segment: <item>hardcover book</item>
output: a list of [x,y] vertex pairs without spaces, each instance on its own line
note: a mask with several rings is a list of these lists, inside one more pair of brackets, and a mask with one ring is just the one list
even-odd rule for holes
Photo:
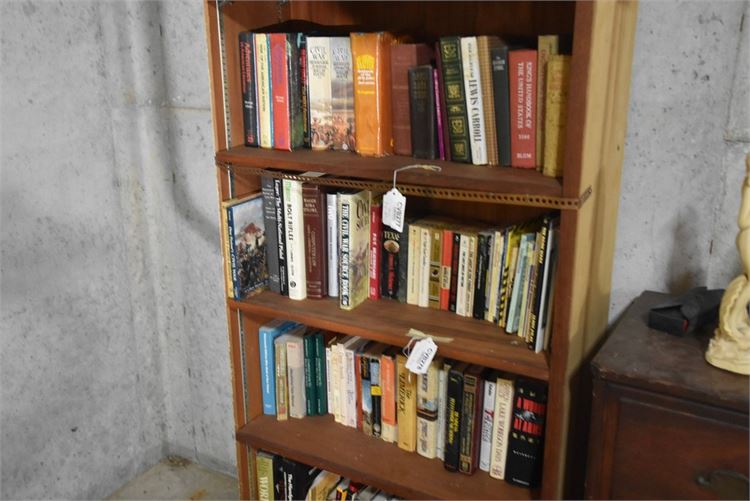
[[262,148],[273,148],[273,107],[272,94],[270,44],[268,34],[260,33],[255,33],[253,36],[255,47],[255,59],[258,106],[259,143]]
[[549,58],[547,69],[546,96],[546,111],[543,125],[545,132],[543,168],[543,174],[552,177],[561,177],[563,173],[564,149],[567,118],[567,109],[570,74],[570,56],[564,55],[554,55]]
[[487,163],[490,165],[499,165],[499,156],[497,132],[497,127],[495,115],[495,100],[493,84],[492,55],[492,49],[499,47],[501,43],[499,37],[489,36],[478,36],[477,40],[479,63],[479,67],[481,80],[480,84],[483,102],[482,108],[485,128],[486,140]]
[[302,333],[294,333],[290,339],[286,342],[287,358],[287,379],[289,398],[289,416],[293,418],[303,418],[307,415],[306,408],[305,383],[305,362],[303,341],[303,337]]
[[242,86],[244,142],[246,146],[258,146],[258,118],[255,70],[255,46],[253,40],[253,34],[250,32],[242,32],[239,34],[240,56],[241,86]]
[[268,323],[261,326],[258,331],[259,349],[259,360],[261,376],[261,389],[263,405],[263,412],[267,415],[276,415],[276,377],[274,367],[275,360],[274,347],[274,340],[293,327],[297,324],[279,319],[275,319]]
[[492,47],[490,51],[492,60],[492,77],[495,115],[500,165],[508,166],[511,165],[510,116],[510,98],[508,62],[508,46],[500,41],[500,46]]
[[286,247],[285,218],[284,213],[283,180],[279,178],[273,178],[273,189],[275,213],[276,225],[275,230],[276,236],[280,294],[288,297],[288,275],[287,270]]
[[268,270],[270,290],[277,293],[281,292],[280,284],[277,231],[276,208],[274,192],[274,179],[267,176],[261,176],[261,184],[263,199],[264,227],[266,228],[265,236],[266,240],[266,259]]
[[416,451],[416,427],[417,377],[406,368],[406,358],[402,353],[398,353],[396,359],[398,382],[397,404],[398,442],[399,448],[412,452]]
[[284,178],[283,182],[284,196],[283,194],[284,205],[285,238],[286,248],[286,264],[288,276],[288,293],[290,299],[299,300],[304,300],[307,296],[304,231],[303,224],[303,207],[302,182]]
[[417,452],[424,457],[431,459],[437,457],[439,386],[439,369],[442,365],[442,361],[438,358],[433,360],[430,364],[426,374],[417,375],[417,405],[416,409],[417,441]]
[[304,335],[303,339],[304,367],[305,409],[306,416],[312,416],[317,415],[317,395],[316,376],[315,353],[315,333],[311,332]]
[[[291,150],[291,118],[292,98],[290,94],[290,88],[293,84],[290,69],[296,67],[298,58],[293,56],[291,52],[291,44],[288,39],[289,34],[281,33],[273,33],[268,35],[271,53],[272,110],[273,130],[273,140],[274,148],[284,150]],[[296,84],[299,84],[298,74]],[[296,103],[297,108],[300,103]]]
[[274,481],[273,470],[273,455],[262,451],[260,451],[256,454],[257,484],[258,501],[274,501],[273,492]]
[[451,160],[449,129],[447,117],[446,98],[446,94],[444,82],[444,75],[440,45],[439,41],[435,43],[435,55],[437,79],[438,83],[436,87],[437,97],[436,101],[439,111],[439,125],[438,129],[441,137],[444,150],[441,156],[441,160]]
[[339,293],[339,223],[337,193],[326,193],[326,200],[327,236],[327,253],[328,263],[327,265],[328,295],[332,297],[338,297]]
[[257,194],[234,204],[226,206],[227,229],[230,246],[230,261],[232,265],[232,276],[234,288],[234,298],[241,299],[262,290],[268,286],[269,279],[268,275],[264,215],[262,193]]
[[369,227],[370,219],[369,200],[370,196],[367,190],[354,193],[342,192],[338,195],[340,225],[339,229],[340,247],[340,305],[342,309],[349,310],[354,308],[363,302],[368,296],[369,282],[369,243],[370,231]]
[[472,163],[476,165],[487,165],[487,139],[485,131],[484,110],[477,37],[461,37],[461,54],[469,131]]
[[395,44],[391,49],[391,73],[392,107],[394,150],[396,155],[412,156],[409,83],[408,74],[409,68],[417,66],[429,64],[431,57],[431,48],[425,44]]
[[333,137],[333,150],[355,151],[355,125],[352,57],[351,46],[349,37],[333,37],[329,41],[330,45],[332,66],[331,81],[331,86]]
[[306,276],[306,289],[307,297],[319,299],[327,296],[328,275],[327,271],[328,261],[326,254],[327,239],[326,232],[327,227],[326,208],[326,194],[320,185],[308,183],[302,183],[303,207],[303,216]]
[[464,373],[468,366],[464,361],[451,367],[448,373],[446,414],[445,449],[444,452],[444,467],[450,471],[458,471],[459,466],[461,426],[462,420],[464,377]]
[[300,105],[300,119],[302,130],[302,139],[303,147],[307,148],[311,148],[310,137],[310,130],[309,97],[308,90],[309,86],[307,60],[307,36],[303,33],[296,33],[298,48],[299,46],[299,63],[298,61],[300,80],[300,84],[298,88]]
[[505,480],[512,484],[528,487],[534,487],[538,485],[541,478],[541,473],[544,431],[546,414],[547,389],[545,384],[527,379],[520,378],[516,381],[514,397],[513,415],[508,446],[508,455],[506,465]]
[[287,420],[289,416],[288,366],[287,359],[286,343],[291,339],[291,334],[284,334],[274,339],[275,376],[276,414],[277,420],[282,421]]
[[471,163],[471,149],[469,139],[469,130],[461,55],[461,48],[460,37],[452,37],[441,37],[440,42],[440,54],[442,69],[443,83],[445,90],[446,126],[448,130],[451,161]]
[[330,37],[318,37],[308,36],[307,41],[307,52],[308,100],[310,119],[310,131],[311,137],[310,142],[312,150],[325,150],[333,148],[333,110],[332,87],[332,64],[330,42]]
[[502,480],[505,476],[505,469],[507,454],[509,433],[513,408],[513,396],[514,388],[513,379],[501,376],[496,378],[496,393],[491,442],[492,442],[490,454],[490,468],[489,472],[491,477]]
[[328,413],[328,377],[326,361],[326,357],[325,340],[322,332],[318,331],[314,336],[314,341],[313,345],[314,349],[313,358],[315,382],[315,415],[324,415]]
[[436,111],[434,96],[433,77],[433,68],[429,65],[423,65],[409,68],[408,75],[411,133],[411,143],[413,156],[417,158],[436,159],[438,155],[437,146],[437,134]]
[[448,376],[451,366],[451,362],[445,362],[439,367],[438,376],[438,408],[437,431],[436,456],[441,460],[444,460],[445,446],[446,417],[447,401],[447,394]]
[[461,422],[460,441],[459,471],[466,474],[473,474],[478,465],[480,443],[480,436],[483,390],[483,368],[476,366],[472,366],[464,373],[464,385]]
[[390,54],[393,37],[385,31],[375,33],[351,33],[351,43],[354,73],[355,135],[357,152],[365,156],[382,156],[392,154],[393,150],[391,107],[391,69]]
[[439,74],[437,68],[433,68],[433,93],[435,105],[436,126],[438,147],[438,157],[441,161],[446,159],[445,152],[444,129],[443,112],[440,95]]
[[512,50],[509,54],[509,82],[511,101],[510,109],[511,113],[511,166],[521,168],[535,168],[537,164],[536,151],[536,82],[537,78],[536,69],[536,50]]
[[541,171],[544,163],[545,123],[546,93],[546,86],[547,64],[550,57],[558,53],[559,39],[559,35],[538,35],[537,52],[537,61],[536,100],[537,109],[536,118],[537,129],[536,146],[537,170]]

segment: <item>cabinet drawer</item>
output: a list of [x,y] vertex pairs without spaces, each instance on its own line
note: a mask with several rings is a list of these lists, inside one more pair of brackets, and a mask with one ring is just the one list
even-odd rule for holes
[[[736,474],[748,476],[748,415],[616,385],[607,385],[617,401],[617,416],[612,422],[616,428],[614,433],[610,496],[614,499],[721,499],[721,491],[731,490],[737,496],[747,499],[747,483]],[[713,484],[706,487],[707,479],[718,470],[723,471],[713,476]]]

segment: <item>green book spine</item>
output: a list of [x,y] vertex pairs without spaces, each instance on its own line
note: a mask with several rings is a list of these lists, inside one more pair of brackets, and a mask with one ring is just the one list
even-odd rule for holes
[[471,153],[469,140],[468,119],[465,95],[460,43],[460,37],[441,37],[440,42],[441,59],[444,87],[447,125],[449,136],[451,159],[455,161],[471,163]]
[[317,415],[316,396],[316,380],[314,355],[315,351],[314,343],[315,345],[314,335],[306,335],[304,338],[304,366],[305,386],[306,408],[306,414],[309,416]]
[[314,357],[315,379],[315,404],[317,415],[324,415],[328,413],[327,402],[327,388],[326,369],[325,340],[322,333],[319,332],[314,335]]

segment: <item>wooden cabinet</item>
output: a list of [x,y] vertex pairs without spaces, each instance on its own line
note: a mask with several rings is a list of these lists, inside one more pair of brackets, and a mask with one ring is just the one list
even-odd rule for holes
[[748,392],[748,377],[734,374],[710,366],[703,357],[710,333],[679,338],[647,328],[648,309],[668,296],[655,293],[643,293],[628,310],[592,363],[594,374],[594,399],[586,491],[587,499],[712,499],[748,497]]
[[[577,372],[606,328],[615,226],[628,103],[630,72],[637,4],[629,1],[583,2],[251,2],[206,0],[204,9],[208,48],[218,187],[221,200],[260,191],[259,176],[294,177],[307,170],[327,173],[315,183],[381,191],[389,190],[394,168],[415,163],[408,157],[365,158],[347,152],[279,151],[243,147],[238,33],[280,22],[298,20],[412,34],[415,40],[431,43],[442,35],[483,34],[534,39],[537,35],[553,33],[572,36],[571,82],[563,178],[546,178],[536,171],[441,162],[442,172],[408,171],[399,175],[399,189],[427,213],[498,225],[527,220],[553,209],[561,212],[558,274],[550,352],[534,354],[522,343],[488,323],[383,300],[364,304],[350,312],[341,311],[334,300],[295,302],[268,292],[241,301],[226,300],[232,377],[238,472],[242,498],[253,496],[253,455],[260,448],[361,480],[406,498],[538,499],[581,494],[582,478],[577,478],[565,458],[575,452],[576,432],[569,431],[580,421],[581,407],[571,404],[577,392]],[[262,416],[257,328],[277,317],[296,320],[310,326],[403,346],[410,327],[455,340],[440,352],[449,357],[547,381],[549,389],[542,488],[523,490],[479,472],[470,477],[446,472],[440,463],[374,441],[321,417],[282,423]]]

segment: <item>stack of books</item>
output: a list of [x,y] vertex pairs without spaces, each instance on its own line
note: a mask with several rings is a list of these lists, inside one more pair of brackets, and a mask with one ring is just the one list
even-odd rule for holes
[[499,165],[537,169],[549,176],[562,176],[570,56],[561,54],[559,35],[540,35],[532,47],[510,46],[497,36],[444,36],[433,46],[420,43],[401,43],[388,32],[352,33],[347,36],[320,36],[311,34],[244,32],[239,36],[245,145],[265,148],[357,151],[360,155],[379,156],[394,154],[483,165]]
[[446,470],[472,474],[478,469],[488,472],[492,477],[526,487],[537,486],[540,480],[547,392],[545,383],[469,364],[438,358],[432,361],[425,375],[415,375],[406,368],[406,357],[399,348],[353,336],[345,336],[306,327],[291,321],[276,320],[261,327],[259,334],[263,405],[264,413],[282,420],[332,414],[336,423],[361,430],[367,436],[396,444],[402,449],[442,460]]

